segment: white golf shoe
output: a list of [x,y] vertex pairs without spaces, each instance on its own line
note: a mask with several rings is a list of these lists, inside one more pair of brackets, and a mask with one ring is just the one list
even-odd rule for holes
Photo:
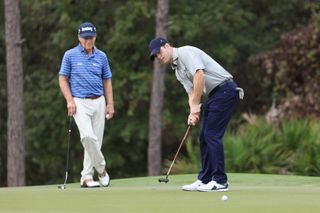
[[182,188],[182,190],[189,191],[197,191],[198,187],[202,186],[203,185],[204,185],[201,180],[197,180],[191,184],[187,185],[183,185]]
[[228,191],[228,183],[222,184],[217,183],[217,182],[212,180],[208,183],[198,187],[197,190],[203,192],[212,192],[216,191],[223,192]]
[[81,188],[93,188],[100,187],[99,183],[95,181],[91,180],[93,179],[88,179],[84,180],[82,179],[81,178],[80,183]]
[[107,172],[105,171],[100,175],[98,175],[99,181],[101,185],[101,186],[105,187],[109,186],[110,182],[110,178]]

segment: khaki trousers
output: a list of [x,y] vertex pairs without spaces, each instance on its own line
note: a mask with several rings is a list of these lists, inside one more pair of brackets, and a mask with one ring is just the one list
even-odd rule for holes
[[105,170],[106,163],[103,155],[101,151],[105,122],[105,109],[106,105],[104,95],[96,99],[90,99],[74,98],[76,106],[76,112],[74,115],[74,119],[78,127],[80,135],[81,142],[84,148],[84,152],[83,169],[81,173],[81,179],[93,179],[94,169],[100,174]]

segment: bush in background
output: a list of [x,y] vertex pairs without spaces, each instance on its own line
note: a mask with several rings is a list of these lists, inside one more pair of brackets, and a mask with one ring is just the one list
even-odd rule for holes
[[[316,121],[302,119],[285,121],[281,124],[280,128],[276,129],[269,125],[261,116],[244,124],[234,132],[226,132],[224,139],[225,157],[226,168],[228,172],[256,173],[279,174],[289,174],[315,176],[320,175],[320,124]],[[199,142],[194,139],[189,139],[186,144],[184,155],[179,157],[172,171],[174,173],[196,173],[200,169]],[[167,160],[165,165],[169,166],[172,160]]]

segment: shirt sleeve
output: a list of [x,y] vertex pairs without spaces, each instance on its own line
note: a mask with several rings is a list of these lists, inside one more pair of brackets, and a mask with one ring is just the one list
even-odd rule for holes
[[205,69],[205,67],[201,59],[200,55],[193,51],[183,51],[181,55],[180,55],[182,63],[184,64],[186,68],[190,73],[193,77],[194,76],[197,70],[201,69]]
[[107,56],[105,53],[102,58],[103,66],[102,74],[102,78],[106,80],[107,79],[111,78],[112,77],[112,73],[110,67]]
[[189,84],[183,83],[181,81],[181,83],[183,86],[186,92],[188,93],[192,90],[193,86],[191,85],[187,85]]
[[179,74],[179,71],[177,70],[175,70],[175,74],[177,79],[183,86],[187,93],[188,93],[192,90],[193,86],[193,84],[191,80],[189,79],[184,75]]
[[63,57],[59,73],[59,75],[63,75],[69,77],[70,77],[71,69],[71,65],[70,54],[67,53],[69,52],[66,52]]

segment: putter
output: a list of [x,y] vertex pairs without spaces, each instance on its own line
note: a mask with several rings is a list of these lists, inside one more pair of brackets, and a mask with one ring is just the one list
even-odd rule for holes
[[65,179],[63,185],[59,185],[58,188],[61,189],[66,189],[66,185],[68,177],[69,163],[69,155],[70,145],[71,129],[72,120],[72,116],[69,116],[69,120],[68,133],[67,150],[66,162],[66,166]]
[[180,151],[180,150],[184,143],[186,138],[187,138],[189,131],[191,127],[190,125],[189,125],[183,138],[176,153],[172,162],[168,170],[165,178],[159,178],[158,182],[159,181],[161,183],[168,183],[169,181],[168,177],[172,168],[173,165]]

